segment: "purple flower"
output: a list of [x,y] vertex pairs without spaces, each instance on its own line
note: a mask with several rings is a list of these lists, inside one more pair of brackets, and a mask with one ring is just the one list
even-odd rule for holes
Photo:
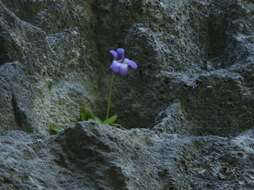
[[125,58],[125,50],[123,48],[119,48],[115,50],[110,50],[111,55],[112,55],[114,60],[113,61],[110,67],[113,73],[123,76],[126,76],[128,73],[128,69],[130,68],[134,70],[136,70],[138,67],[138,65],[133,61],[127,58]]

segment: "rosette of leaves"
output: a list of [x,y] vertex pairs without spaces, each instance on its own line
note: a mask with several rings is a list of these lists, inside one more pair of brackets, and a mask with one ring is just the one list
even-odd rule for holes
[[118,116],[116,115],[114,115],[110,117],[105,119],[101,119],[94,114],[93,112],[88,109],[84,108],[86,107],[82,105],[80,107],[80,112],[79,121],[94,121],[98,123],[99,124],[105,124],[113,126],[118,125],[117,122]]

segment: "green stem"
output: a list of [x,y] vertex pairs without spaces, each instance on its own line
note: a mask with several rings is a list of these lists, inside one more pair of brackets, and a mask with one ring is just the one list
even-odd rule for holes
[[114,74],[112,74],[109,86],[109,90],[107,102],[107,106],[106,119],[110,118],[109,117],[110,112],[111,108],[112,100],[112,94],[113,84],[114,78]]

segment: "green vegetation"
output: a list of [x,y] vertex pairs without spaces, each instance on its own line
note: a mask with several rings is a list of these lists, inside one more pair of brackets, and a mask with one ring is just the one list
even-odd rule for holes
[[[79,117],[78,121],[94,121],[99,124],[105,124],[113,126],[117,126],[118,124],[116,123],[118,118],[118,116],[116,115],[114,115],[104,120],[97,117],[94,113],[89,110],[84,107],[86,106],[81,105],[80,108],[79,113]],[[60,126],[56,124],[52,123],[51,122],[48,126],[48,130],[50,134],[51,135],[55,135],[59,133],[63,128]]]
[[53,123],[50,123],[48,126],[48,128],[50,135],[55,135],[58,134],[61,130],[63,128]]
[[101,119],[94,114],[94,113],[87,109],[82,105],[80,107],[80,116],[79,121],[87,121],[91,120],[94,121],[99,124],[104,124],[113,125],[111,126],[117,125],[117,121],[118,117],[117,115],[114,115],[105,119],[106,120]]

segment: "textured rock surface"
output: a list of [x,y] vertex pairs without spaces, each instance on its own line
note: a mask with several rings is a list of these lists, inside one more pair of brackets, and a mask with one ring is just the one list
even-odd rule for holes
[[[254,105],[254,39],[254,5],[253,0],[61,0],[0,0],[0,163],[0,190],[57,189],[127,189],[131,190],[142,189],[146,190],[193,189],[254,189],[253,143]],[[105,110],[105,95],[107,91],[107,82],[110,76],[107,69],[111,61],[107,50],[121,46],[126,48],[128,56],[138,62],[139,70],[125,78],[118,78],[114,86],[113,99],[113,111],[119,115],[123,129],[101,126],[91,123],[80,123],[73,127],[68,128],[55,137],[48,137],[48,126],[53,124],[62,127],[75,125],[79,116],[79,108],[81,104],[103,117]]]
[[[77,120],[78,116],[79,105],[84,104],[88,106],[96,97],[93,90],[97,86],[91,70],[88,66],[90,62],[86,60],[90,58],[86,53],[87,48],[85,41],[86,39],[81,37],[81,33],[85,29],[77,25],[71,26],[75,22],[70,22],[63,23],[59,20],[60,25],[55,22],[56,18],[63,18],[59,14],[64,15],[66,10],[72,12],[79,6],[78,2],[71,4],[67,2],[20,1],[18,4],[16,1],[0,1],[0,33],[1,45],[0,49],[1,71],[1,79],[6,87],[0,88],[7,90],[1,92],[1,101],[5,101],[1,104],[3,111],[9,113],[9,118],[4,117],[1,121],[1,125],[0,130],[7,128],[12,128],[17,129],[26,122],[30,125],[32,129],[45,134],[48,124],[53,123],[63,125]],[[76,20],[69,17],[76,16],[71,14],[67,15],[69,19]],[[84,22],[76,21],[83,24],[87,27]],[[15,108],[13,101],[16,101]],[[7,69],[10,73],[6,74]],[[84,17],[81,13],[80,17]],[[92,45],[88,47],[92,49]],[[18,113],[16,117],[14,113]],[[58,9],[59,6],[63,8]],[[21,117],[25,119],[18,119]]]
[[1,155],[0,156],[0,180],[1,184],[0,189],[7,190],[54,189],[77,189],[92,190],[103,189],[107,190],[131,189],[149,190],[190,189],[254,189],[253,179],[254,175],[253,167],[254,151],[253,147],[254,139],[254,132],[252,131],[234,138],[225,138],[212,136],[202,137],[182,137],[172,134],[161,133],[159,134],[147,129],[133,129],[129,130],[97,125],[93,123],[79,123],[75,127],[69,128],[54,138],[45,140],[22,133],[18,132],[10,132],[1,137],[0,144]]
[[[6,123],[13,128],[17,128],[25,122],[29,124],[32,129],[45,133],[44,129],[51,123],[62,125],[77,121],[79,104],[83,104],[92,109],[100,115],[104,114],[105,98],[108,74],[107,68],[110,61],[107,50],[119,46],[126,47],[130,58],[136,59],[140,66],[139,73],[133,73],[127,78],[117,80],[114,93],[114,111],[118,113],[122,123],[126,127],[152,127],[156,115],[168,106],[170,102],[180,101],[185,117],[192,127],[194,134],[220,134],[223,130],[227,134],[234,135],[252,126],[253,120],[252,80],[253,46],[252,34],[253,30],[253,22],[251,18],[252,6],[251,1],[220,1],[214,0],[200,1],[196,0],[166,1],[100,1],[93,2],[89,1],[22,1],[18,2],[1,0],[1,54],[0,59],[3,66],[7,67],[8,63],[16,64],[15,68],[8,66],[12,73],[19,72],[24,81],[20,90],[13,88],[11,84],[4,82],[8,89],[4,92],[2,96],[8,97],[8,106],[4,109],[10,113],[10,119],[0,123]],[[19,121],[16,125],[12,114],[16,109],[11,104],[11,96],[15,97],[18,106],[24,121]],[[6,81],[11,75],[1,77]],[[8,128],[4,124],[1,129]],[[29,96],[28,100],[22,99]]]

